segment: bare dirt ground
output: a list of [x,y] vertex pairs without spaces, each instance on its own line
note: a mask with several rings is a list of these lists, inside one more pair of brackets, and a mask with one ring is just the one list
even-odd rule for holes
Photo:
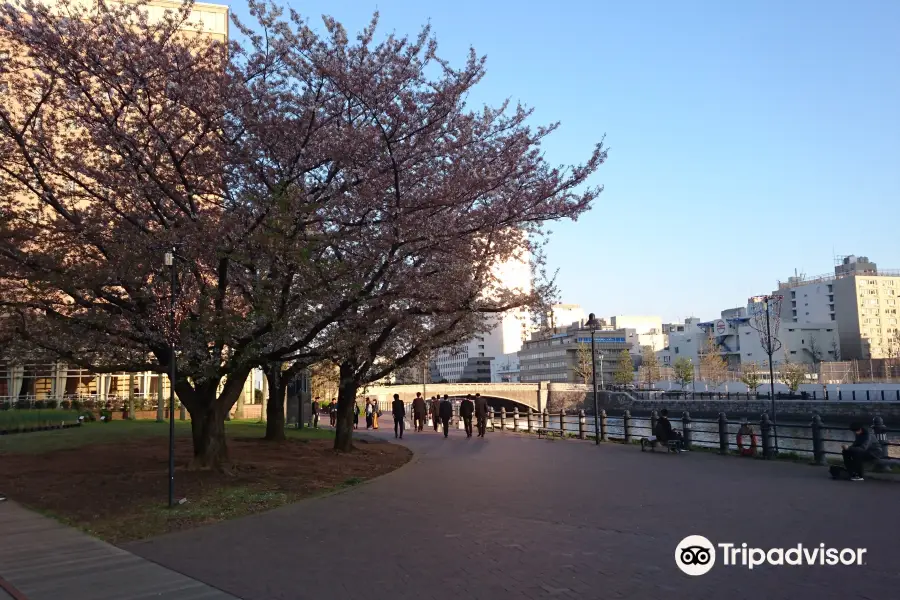
[[35,454],[4,453],[0,460],[0,480],[4,494],[25,505],[52,515],[112,542],[124,542],[264,511],[309,496],[354,485],[396,469],[410,460],[411,452],[400,445],[355,440],[356,450],[349,454],[335,453],[330,439],[291,439],[276,443],[245,437],[234,437],[228,440],[231,469],[226,475],[184,468],[192,458],[189,439],[179,439],[176,448],[176,498],[187,498],[187,502],[170,511],[167,507],[167,442],[163,436],[119,439],[114,443],[93,444]]

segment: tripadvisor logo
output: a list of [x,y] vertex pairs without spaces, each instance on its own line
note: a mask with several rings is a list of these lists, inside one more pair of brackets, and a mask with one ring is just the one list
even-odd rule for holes
[[718,556],[722,565],[732,567],[744,567],[750,570],[762,565],[777,566],[859,566],[864,564],[865,548],[830,548],[821,543],[817,546],[808,547],[801,544],[787,548],[773,548],[767,549],[751,547],[747,544],[723,543],[714,544],[704,536],[692,535],[683,539],[677,546],[675,552],[675,563],[681,571],[692,576],[706,575],[715,565]]

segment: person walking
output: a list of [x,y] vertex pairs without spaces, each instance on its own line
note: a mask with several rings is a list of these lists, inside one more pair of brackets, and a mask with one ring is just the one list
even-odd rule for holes
[[419,432],[423,431],[427,410],[425,400],[418,391],[412,405],[412,410],[414,419],[414,423],[413,423],[415,431]]
[[335,427],[336,426],[337,414],[337,401],[333,398],[329,406],[330,426]]
[[459,409],[460,415],[463,420],[467,438],[471,438],[473,433],[472,420],[475,409],[471,394],[468,394],[462,402]]
[[392,403],[392,410],[394,421],[395,438],[402,439],[404,430],[404,421],[406,413],[405,404],[399,399],[399,394],[394,394],[394,399]]
[[359,423],[360,408],[358,403],[355,399],[353,408],[354,412],[353,425],[354,429],[358,429]]
[[439,414],[442,426],[444,437],[447,438],[449,434],[450,421],[452,417],[453,411],[452,405],[447,394],[445,394],[443,399],[439,405]]
[[485,397],[481,397],[479,393],[476,393],[474,401],[474,409],[477,420],[478,436],[484,438],[486,431],[486,425],[488,409]]
[[429,408],[431,416],[433,423],[433,428],[436,433],[439,427],[440,419],[440,413],[439,408],[440,404],[438,396],[433,396],[429,404]]
[[320,404],[320,399],[317,395],[314,400],[311,406],[310,425],[316,429],[318,429],[319,416]]
[[369,397],[366,397],[365,401],[366,403],[365,408],[365,412],[366,426],[367,430],[372,428],[373,424],[374,407]]
[[378,431],[379,427],[378,424],[378,420],[381,414],[379,407],[378,409],[377,399],[372,399],[373,411],[373,429]]

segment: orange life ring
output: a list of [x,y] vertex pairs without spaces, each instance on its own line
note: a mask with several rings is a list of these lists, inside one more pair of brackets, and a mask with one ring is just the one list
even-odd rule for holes
[[744,442],[744,438],[745,434],[741,432],[738,432],[736,441],[739,452],[741,455],[750,456],[756,454],[757,444],[757,435],[751,430],[749,434],[750,440],[750,447],[745,449]]

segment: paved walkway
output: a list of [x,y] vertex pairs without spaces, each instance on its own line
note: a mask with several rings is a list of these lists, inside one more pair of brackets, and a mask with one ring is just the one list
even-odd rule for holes
[[[135,600],[149,598],[168,600],[234,600],[233,596],[199,582],[27,510],[10,501],[0,502],[0,577],[13,586],[26,600]],[[0,585],[0,600],[12,597]]]
[[[391,474],[341,494],[306,501],[265,514],[175,534],[133,545],[128,549],[246,599],[371,599],[410,600],[546,598],[677,600],[687,598],[851,600],[898,597],[899,586],[900,485],[882,482],[833,482],[821,468],[691,453],[679,456],[642,453],[635,447],[546,440],[500,433],[469,440],[455,432],[448,441],[433,432],[407,434],[405,441],[416,453],[414,462]],[[868,547],[867,564],[859,567],[762,567],[752,570],[717,566],[705,576],[690,578],[675,568],[675,545],[689,534],[703,535],[715,542],[737,542],[765,548],[804,546]]]

